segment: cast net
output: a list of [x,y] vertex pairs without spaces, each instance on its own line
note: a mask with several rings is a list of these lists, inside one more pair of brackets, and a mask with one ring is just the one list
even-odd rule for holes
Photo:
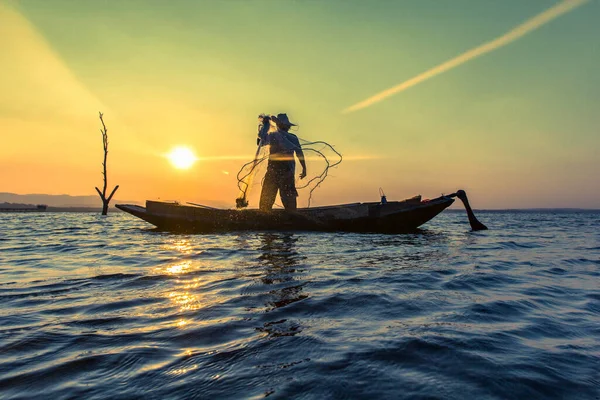
[[[309,141],[298,137],[307,167],[307,176],[300,180],[297,172],[295,182],[296,188],[301,196],[306,197],[307,207],[311,206],[314,191],[325,181],[331,169],[342,163],[342,156],[332,145],[323,141]],[[237,175],[238,185],[240,192],[236,201],[236,208],[243,208],[248,206],[251,192],[260,192],[269,156],[269,146],[262,145],[259,138],[257,142],[258,147],[253,160],[248,162],[241,167]],[[268,133],[277,129],[276,125],[268,118],[264,118],[268,115],[260,114],[259,119],[258,132]]]

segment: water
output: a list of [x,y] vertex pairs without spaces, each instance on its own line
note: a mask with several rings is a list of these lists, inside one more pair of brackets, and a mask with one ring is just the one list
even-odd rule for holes
[[377,235],[306,233],[236,233],[220,235],[182,235],[154,232],[146,224],[120,212],[104,218],[92,213],[0,214],[0,398],[158,398],[435,398],[452,399],[547,398],[600,399],[600,212],[580,213],[477,213],[490,231],[470,233],[465,214],[445,212],[414,235]]

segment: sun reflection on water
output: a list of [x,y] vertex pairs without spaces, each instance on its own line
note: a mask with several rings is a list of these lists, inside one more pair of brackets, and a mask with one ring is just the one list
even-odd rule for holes
[[195,279],[188,280],[184,286],[182,287],[187,290],[198,288],[201,284],[202,280],[199,278],[193,278]]
[[172,242],[165,245],[164,248],[167,250],[174,250],[184,254],[188,254],[192,253],[192,246],[189,240],[185,239],[177,239]]
[[[174,276],[174,281],[177,285],[176,289],[168,292],[168,297],[179,307],[180,311],[189,311],[201,308],[201,303],[198,295],[190,292],[201,284],[200,278],[186,279],[184,275],[194,270],[194,266],[191,260],[185,260],[170,265],[158,267],[155,270],[156,274]],[[184,252],[189,246],[180,242],[175,245]],[[190,321],[180,320],[176,324],[179,328],[184,326]]]
[[195,364],[193,365],[188,367],[180,368],[172,370],[167,373],[169,375],[183,375],[188,373],[192,371],[197,369],[199,367]]
[[180,319],[182,320],[177,321],[176,325],[179,327],[183,327],[187,325],[191,321],[183,320],[185,319]]
[[[215,301],[215,296],[209,292],[203,291],[201,287],[210,283],[197,274],[203,274],[204,270],[210,269],[211,265],[210,261],[206,260],[199,260],[195,259],[195,255],[204,252],[192,243],[194,242],[184,238],[179,239],[174,239],[162,246],[163,249],[171,253],[174,258],[169,263],[155,268],[154,270],[156,274],[170,277],[167,281],[170,288],[163,292],[165,297],[169,298],[171,303],[177,308],[179,313],[191,312],[205,308]],[[199,322],[188,315],[178,315],[179,318],[171,321],[170,325],[178,329],[188,329]]]
[[170,275],[179,275],[188,272],[191,268],[191,261],[184,261],[179,263],[169,266],[164,269],[164,272]]
[[201,304],[199,300],[198,296],[195,295],[188,292],[170,292],[169,296],[173,302],[179,306],[180,311],[189,311],[196,310],[201,308]]

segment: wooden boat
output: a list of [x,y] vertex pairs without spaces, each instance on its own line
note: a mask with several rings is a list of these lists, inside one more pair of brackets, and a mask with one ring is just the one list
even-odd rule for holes
[[301,208],[294,212],[288,212],[278,209],[268,212],[252,209],[219,209],[198,205],[185,205],[169,202],[146,201],[146,207],[124,204],[116,204],[117,208],[144,220],[162,230],[177,232],[216,232],[249,230],[324,231],[373,232],[397,233],[413,231],[436,216],[454,202],[455,194],[424,201],[418,196],[401,201],[344,204],[320,207]]

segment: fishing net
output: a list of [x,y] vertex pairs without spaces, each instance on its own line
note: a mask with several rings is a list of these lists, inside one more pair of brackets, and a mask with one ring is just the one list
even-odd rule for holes
[[[301,180],[296,176],[295,184],[299,194],[307,194],[307,206],[310,207],[313,196],[313,192],[322,184],[329,174],[330,169],[338,165],[342,162],[342,155],[337,151],[329,143],[322,141],[309,141],[298,137],[302,150],[304,154],[307,167],[307,176]],[[253,160],[248,162],[241,167],[237,175],[238,185],[240,192],[236,201],[237,208],[243,208],[248,206],[250,193],[256,189],[260,190],[268,162],[269,154],[269,146],[261,145],[259,138],[257,142],[258,147]],[[277,130],[275,123],[261,114],[259,118],[258,133],[272,132]]]

